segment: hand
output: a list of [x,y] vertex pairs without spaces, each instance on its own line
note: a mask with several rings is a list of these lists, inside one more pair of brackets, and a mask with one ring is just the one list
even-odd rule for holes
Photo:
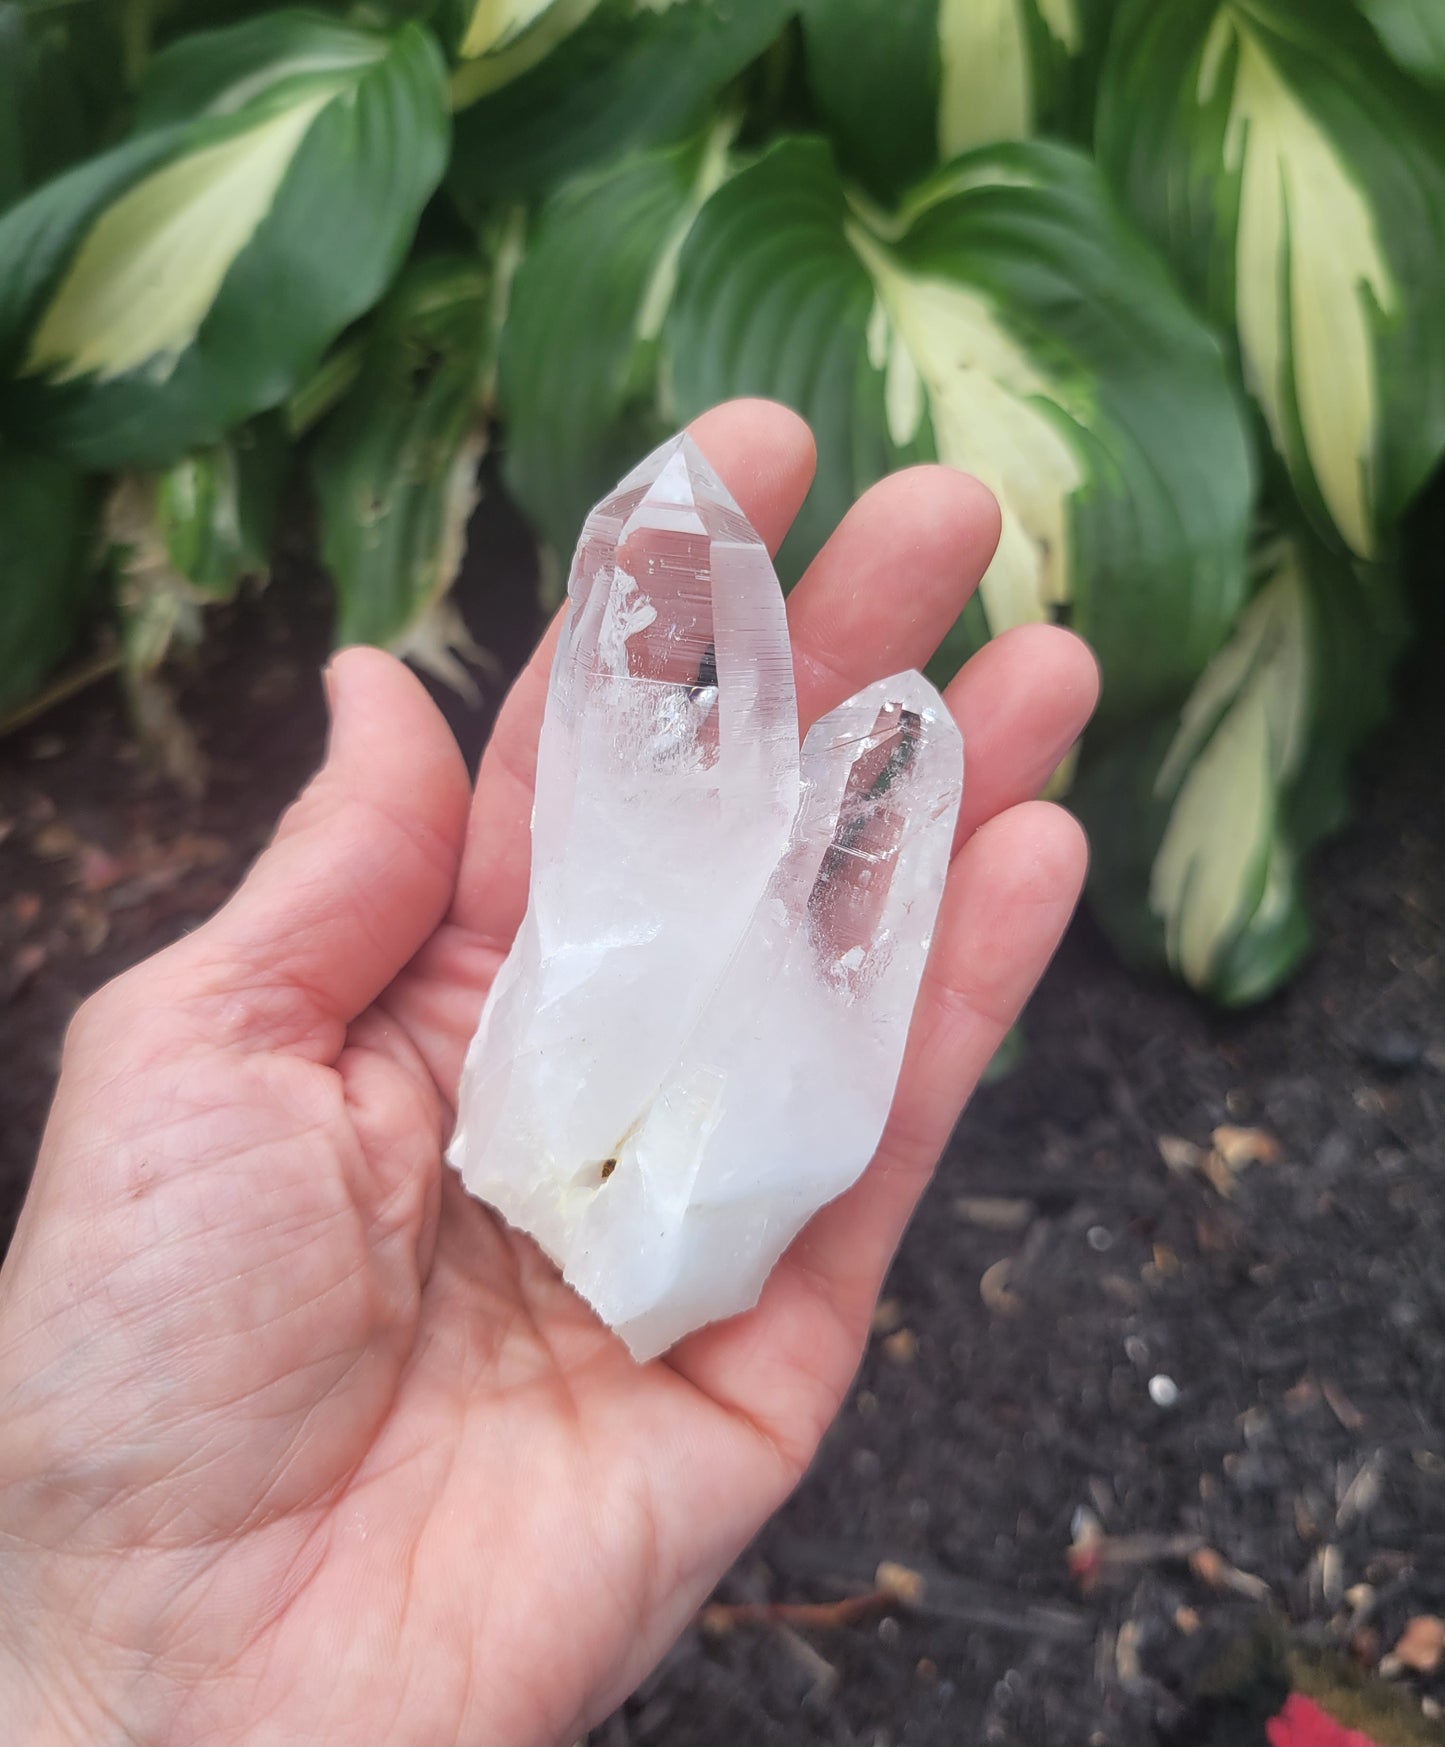
[[[885,1268],[963,1102],[1047,961],[1074,905],[1086,859],[1079,827],[1035,796],[1082,727],[1096,695],[1093,659],[1068,632],[1033,626],[1002,636],[971,661],[947,692],[968,741],[969,772],[957,849],[891,1121],[864,1180],[815,1219],[772,1275],[758,1307],[639,1369],[533,1246],[464,1194],[442,1160],[463,1053],[526,902],[532,774],[553,638],[546,639],[505,705],[473,795],[443,719],[401,664],[375,651],[348,651],[329,669],[332,733],[325,763],[233,899],[208,925],[99,992],[76,1017],[32,1190],[0,1282],[0,1703],[11,1740],[532,1742],[573,1740],[654,1666],[727,1565],[798,1480],[850,1384]],[[993,553],[998,511],[982,486],[941,468],[919,468],[879,483],[845,519],[788,603],[805,726],[869,680],[926,661]],[[773,548],[801,503],[813,468],[807,428],[774,405],[733,402],[698,421],[694,435]]]

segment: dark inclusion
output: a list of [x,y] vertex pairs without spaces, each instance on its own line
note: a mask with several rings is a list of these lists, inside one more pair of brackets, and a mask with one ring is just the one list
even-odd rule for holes
[[917,758],[924,723],[919,712],[901,709],[897,721],[858,756],[849,774],[832,842],[825,853],[807,904],[814,942],[827,958],[841,956],[856,945],[868,948],[892,878],[892,864],[903,832],[904,816],[885,803],[890,791],[904,779]]
[[715,642],[709,641],[700,660],[697,675],[692,687],[695,691],[715,688],[719,685],[716,657]]

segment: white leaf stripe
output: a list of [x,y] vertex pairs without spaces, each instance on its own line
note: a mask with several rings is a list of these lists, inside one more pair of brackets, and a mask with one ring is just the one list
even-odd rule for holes
[[701,154],[698,170],[687,200],[662,247],[644,293],[635,324],[638,341],[651,342],[658,338],[675,290],[679,259],[688,237],[704,204],[726,179],[732,170],[731,147],[741,119],[739,114],[723,114],[713,126]]
[[1002,516],[1001,542],[978,591],[992,632],[1049,618],[1071,597],[1069,500],[1083,482],[1082,465],[1047,408],[1061,395],[1002,324],[992,303],[970,285],[911,273],[859,225],[850,224],[849,241],[871,275],[877,294],[868,334],[870,359],[885,372],[885,400],[890,438],[900,449],[914,440],[927,409],[938,459],[977,476],[996,493]]
[[300,145],[321,109],[337,94],[333,84],[214,143],[183,152],[177,159],[144,177],[103,212],[82,241],[34,335],[23,368],[25,374],[48,374],[58,382],[89,375],[102,383],[145,366],[162,380],[194,339],[234,261],[264,219]]
[[253,70],[218,92],[207,105],[205,113],[213,115],[235,114],[279,87],[283,81],[352,74],[377,63],[385,56],[387,46],[384,39],[353,33],[347,38],[328,43],[325,48],[287,55]]
[[[940,163],[946,163],[972,146],[1028,137],[1034,128],[1038,107],[1028,19],[1036,0],[938,0],[938,38],[940,77],[937,132]],[[1077,0],[1037,0],[1037,12],[1052,36],[1072,55],[1081,48],[1082,33]]]
[[1083,33],[1078,0],[1038,0],[1038,10],[1053,37],[1071,54],[1077,54],[1083,46]]
[[939,156],[943,163],[974,145],[1025,137],[1031,130],[1033,118],[1032,76],[1025,25],[1019,9],[1024,0],[939,0],[938,26],[941,75],[938,120]]
[[1235,248],[1236,317],[1246,379],[1260,403],[1276,446],[1295,468],[1307,467],[1341,535],[1360,556],[1374,555],[1377,544],[1371,498],[1372,470],[1379,440],[1380,394],[1375,353],[1374,312],[1396,313],[1399,292],[1386,261],[1374,212],[1338,149],[1283,75],[1258,33],[1229,6],[1217,18],[1201,57],[1197,93],[1201,106],[1213,101],[1234,47],[1233,78],[1225,140],[1225,165],[1241,179]]
[[459,57],[465,59],[496,52],[516,39],[553,5],[554,0],[477,0],[458,48]]
[[1312,688],[1308,607],[1298,548],[1282,541],[1270,558],[1270,579],[1243,616],[1236,634],[1207,669],[1181,713],[1180,726],[1156,779],[1156,794],[1172,798],[1168,822],[1151,870],[1149,906],[1164,923],[1169,961],[1195,987],[1204,988],[1241,929],[1269,901],[1278,907],[1288,886],[1288,858],[1277,838],[1281,798],[1304,757]]
[[478,29],[476,16],[460,53],[461,63],[452,79],[453,106],[459,109],[503,87],[539,66],[563,41],[581,28],[598,6],[601,0],[553,0],[537,14],[530,27],[489,43],[485,29]]

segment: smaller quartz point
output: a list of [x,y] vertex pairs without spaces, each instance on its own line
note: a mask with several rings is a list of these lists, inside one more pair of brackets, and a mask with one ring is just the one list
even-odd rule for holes
[[855,1182],[875,1150],[889,1111],[947,869],[962,786],[962,738],[935,689],[916,672],[875,683],[814,724],[800,752],[783,598],[762,543],[686,435],[649,456],[587,520],[569,582],[569,614],[554,664],[539,757],[529,910],[489,998],[466,1062],[450,1159],[471,1191],[531,1235],[639,1360],[657,1355],[694,1328],[751,1307],[776,1260],[813,1212]]

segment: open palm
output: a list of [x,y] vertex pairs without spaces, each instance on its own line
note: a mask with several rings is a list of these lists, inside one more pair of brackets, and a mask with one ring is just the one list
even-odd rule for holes
[[[796,1483],[850,1382],[884,1270],[960,1107],[1047,960],[1076,898],[1085,856],[1078,827],[1035,795],[1082,726],[1096,694],[1092,658],[1068,633],[1034,626],[1001,637],[971,662],[946,694],[969,742],[969,779],[955,856],[894,1110],[877,1158],[859,1185],[815,1218],[773,1274],[758,1307],[639,1368],[532,1245],[464,1195],[441,1159],[464,1050],[526,901],[531,784],[551,638],[513,689],[472,793],[449,733],[420,686],[389,656],[351,651],[332,666],[333,733],[326,763],[231,903],[206,927],[102,991],[77,1017],[33,1187],[0,1286],[0,1686],[21,1739],[537,1742],[575,1738],[652,1667],[737,1551]],[[789,601],[803,727],[868,681],[926,660],[990,558],[999,525],[989,494],[962,476],[927,467],[883,481],[848,516]],[[693,433],[754,524],[775,549],[809,485],[812,443],[798,419],[766,403],[731,403],[700,420]]]

